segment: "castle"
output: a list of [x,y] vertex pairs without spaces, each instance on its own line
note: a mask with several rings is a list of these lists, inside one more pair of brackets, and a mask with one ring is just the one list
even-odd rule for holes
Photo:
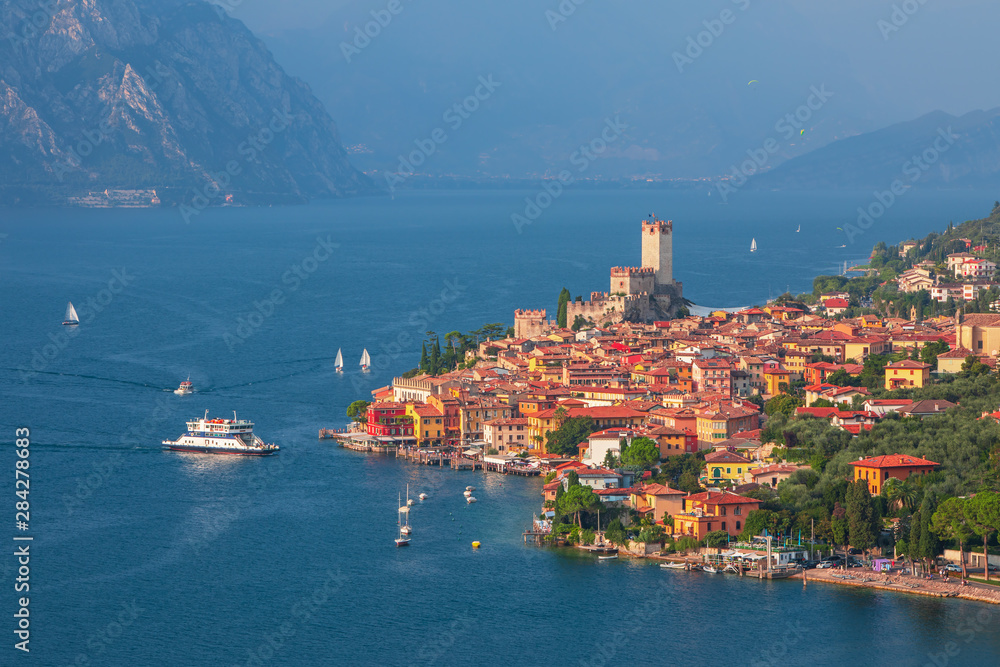
[[[642,222],[641,267],[611,267],[609,292],[592,292],[589,301],[571,301],[567,306],[567,325],[571,327],[578,317],[592,325],[601,326],[622,321],[635,322],[647,322],[670,319],[682,303],[682,283],[674,280],[672,273],[672,221],[663,221],[654,218]],[[546,310],[515,310],[515,337],[529,338],[555,327],[555,322],[546,320]]]

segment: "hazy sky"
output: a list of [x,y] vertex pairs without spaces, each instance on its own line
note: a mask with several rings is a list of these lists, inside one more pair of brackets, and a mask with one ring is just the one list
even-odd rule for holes
[[[344,55],[357,30],[389,7],[390,0],[287,0],[278,5],[257,0],[221,0],[265,41],[288,71],[306,80],[331,111],[347,144],[364,143],[374,152],[357,157],[363,167],[392,168],[395,156],[440,125],[447,109],[475,91],[477,77],[491,74],[502,84],[450,138],[428,170],[517,174],[550,170],[569,159],[573,150],[599,133],[604,119],[618,115],[631,126],[619,145],[609,149],[602,170],[700,176],[716,174],[740,155],[776,133],[776,122],[808,101],[811,87],[824,85],[834,94],[803,124],[808,133],[782,145],[782,155],[797,155],[832,141],[940,109],[954,114],[1000,106],[1000,90],[994,85],[1000,65],[991,48],[1000,13],[1000,3],[983,0],[859,0],[708,0],[704,2],[561,0],[399,0],[399,10],[367,45]],[[704,45],[689,50],[689,38]]]

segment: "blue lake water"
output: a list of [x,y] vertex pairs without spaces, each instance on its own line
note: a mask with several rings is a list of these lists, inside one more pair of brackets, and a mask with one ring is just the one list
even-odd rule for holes
[[[909,193],[853,245],[838,231],[871,196],[745,193],[722,206],[704,193],[568,192],[518,235],[509,218],[532,192],[429,192],[290,208],[209,210],[185,224],[176,211],[0,211],[1,442],[11,445],[15,426],[31,428],[32,654],[38,665],[474,664],[502,659],[518,664],[708,663],[924,664],[952,649],[948,664],[990,664],[1000,652],[999,609],[961,602],[814,585],[668,572],[644,562],[597,562],[578,553],[523,547],[520,534],[539,504],[540,481],[437,470],[340,450],[315,438],[319,427],[343,425],[346,404],[415,365],[424,331],[468,330],[493,321],[511,322],[514,307],[554,307],[562,286],[576,295],[607,289],[608,266],[639,263],[638,220],[651,211],[675,221],[675,276],[685,283],[685,296],[702,305],[735,306],[764,301],[769,294],[810,289],[813,276],[865,258],[878,239],[891,243],[987,213],[995,196],[988,193]],[[283,446],[280,456],[250,461],[163,453],[159,444],[205,410],[255,419],[259,435]],[[394,549],[396,495],[407,485],[431,497],[413,510],[414,546]],[[14,558],[2,557],[1,635],[12,642]],[[67,300],[75,302],[84,322],[71,338],[60,325]],[[376,361],[370,376],[353,371],[365,346]],[[199,392],[179,398],[170,391],[189,375]],[[336,349],[343,348],[349,373],[333,373]],[[466,506],[461,491],[475,485],[478,504]],[[8,446],[0,465],[13,471],[15,457]]]

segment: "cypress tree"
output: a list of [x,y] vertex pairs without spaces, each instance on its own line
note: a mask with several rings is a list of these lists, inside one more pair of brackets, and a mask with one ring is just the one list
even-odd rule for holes
[[908,542],[908,550],[906,554],[911,561],[920,560],[920,545],[922,538],[922,532],[923,524],[921,516],[921,512],[919,509],[911,516],[911,521],[910,532]]
[[437,338],[434,338],[430,356],[430,368],[431,366],[430,374],[436,375],[440,373],[441,352],[439,342]]
[[428,357],[427,353],[426,342],[422,342],[422,350],[419,365],[420,370],[424,372],[428,372]]
[[937,553],[938,547],[938,540],[930,528],[931,521],[936,505],[935,501],[930,493],[926,492],[920,508],[921,532],[919,546],[919,556],[926,562],[929,567],[931,561]]
[[858,480],[848,486],[846,497],[846,508],[849,525],[849,539],[851,546],[867,551],[874,546],[875,540],[874,529],[874,517],[875,513],[871,497],[866,480]]
[[568,303],[571,299],[571,293],[565,288],[563,288],[560,293],[558,298],[557,317],[557,325],[562,328],[567,327],[567,317]]

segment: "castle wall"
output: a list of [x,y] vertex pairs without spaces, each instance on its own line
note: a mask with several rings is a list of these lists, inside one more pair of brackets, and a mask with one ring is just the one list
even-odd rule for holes
[[653,293],[655,289],[655,270],[650,267],[613,267],[610,273],[610,286],[609,293],[614,294],[618,293],[631,294]]
[[515,338],[530,338],[541,335],[552,329],[556,328],[556,323],[546,319],[547,312],[544,308],[539,310],[516,310],[514,322]]

